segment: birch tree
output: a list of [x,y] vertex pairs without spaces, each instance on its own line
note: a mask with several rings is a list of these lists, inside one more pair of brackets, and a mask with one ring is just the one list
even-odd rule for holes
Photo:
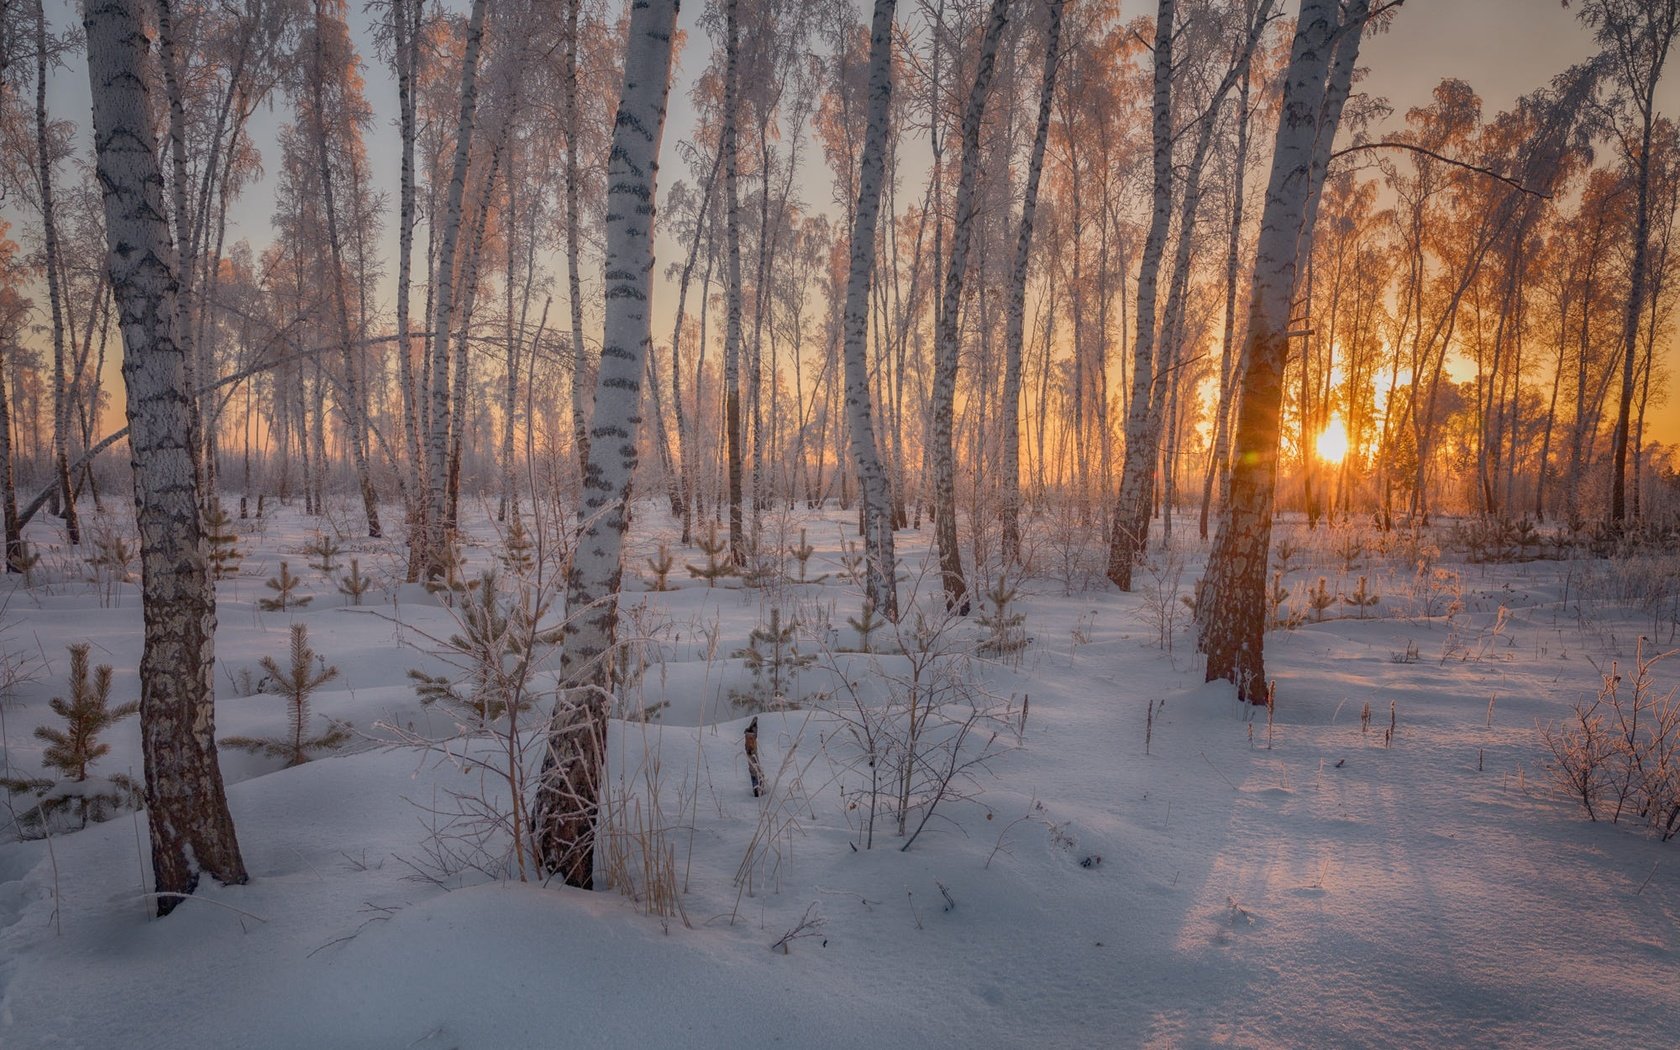
[[1003,393],[1003,449],[1000,469],[1003,475],[1002,554],[1007,561],[1020,561],[1020,403],[1025,332],[1027,278],[1039,188],[1050,127],[1061,42],[1064,0],[1047,0],[1045,47],[1035,131],[1029,155],[1026,183],[1011,272],[1006,323],[1005,370]]
[[623,558],[642,409],[642,382],[652,342],[651,294],[657,165],[669,87],[678,0],[635,0],[631,9],[622,93],[615,123],[609,165],[604,275],[606,308],[601,359],[595,389],[577,547],[567,582],[567,616],[561,646],[561,686],[549,728],[547,750],[533,808],[533,840],[542,869],[579,888],[593,888],[594,847],[606,729],[606,689],[612,684],[608,656],[615,642]]
[[1267,605],[1265,593],[1276,480],[1284,372],[1290,340],[1290,320],[1299,264],[1313,237],[1304,222],[1323,186],[1329,152],[1352,78],[1360,40],[1369,11],[1369,0],[1353,0],[1343,15],[1336,0],[1301,0],[1264,204],[1251,291],[1229,495],[1197,599],[1200,647],[1207,657],[1206,678],[1233,681],[1241,699],[1264,704],[1267,693],[1263,652]]
[[1628,296],[1622,318],[1621,382],[1612,441],[1613,467],[1610,512],[1611,522],[1619,527],[1628,516],[1626,483],[1630,428],[1641,322],[1649,289],[1652,233],[1651,220],[1653,135],[1657,124],[1656,93],[1671,48],[1680,32],[1680,0],[1584,0],[1579,15],[1604,48],[1617,88],[1611,104],[1612,132],[1632,176],[1635,194]]
[[147,35],[132,4],[102,0],[85,8],[97,171],[104,198],[111,285],[119,310],[137,521],[141,548],[144,639],[141,663],[141,726],[147,807],[158,915],[167,915],[206,873],[227,885],[247,880],[221,776],[214,736],[213,645],[217,611],[199,517],[196,422],[186,381],[185,354],[174,336],[176,279],[155,133],[150,84],[145,72]]
[[876,0],[871,23],[867,121],[851,238],[843,320],[845,401],[853,461],[859,479],[867,563],[866,597],[887,619],[897,621],[896,570],[891,501],[887,476],[880,459],[874,422],[867,355],[870,286],[875,256],[876,234],[884,177],[892,91],[892,33],[896,0]]
[[422,538],[426,546],[424,561],[427,576],[441,575],[447,543],[447,463],[450,409],[449,362],[450,333],[454,330],[456,311],[454,272],[464,213],[464,199],[469,157],[477,113],[478,89],[478,62],[484,34],[486,0],[474,0],[462,63],[460,102],[450,180],[446,192],[446,208],[439,233],[440,249],[433,279],[434,305],[429,343],[428,390],[430,401],[429,425],[426,442],[427,517],[423,534],[411,534],[410,543]]
[[980,159],[980,140],[984,113],[999,45],[1008,18],[1009,0],[993,0],[981,43],[975,77],[969,93],[962,126],[962,154],[955,200],[950,256],[948,260],[937,327],[931,421],[937,545],[947,608],[967,615],[969,607],[956,526],[954,421],[959,352],[958,309],[961,301],[976,214],[975,187]]

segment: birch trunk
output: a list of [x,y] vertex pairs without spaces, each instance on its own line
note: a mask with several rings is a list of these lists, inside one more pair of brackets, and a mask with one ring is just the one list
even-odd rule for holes
[[1021,503],[1019,442],[1022,365],[1025,338],[1026,284],[1038,193],[1050,123],[1060,48],[1064,0],[1048,0],[1048,20],[1037,122],[1031,151],[1011,278],[1006,326],[1005,369],[1003,396],[1003,444],[1001,470],[1004,479],[1001,549],[1006,562],[1019,563],[1020,557],[1019,519]]
[[1235,316],[1249,136],[1251,68],[1245,68],[1239,92],[1237,119],[1237,146],[1234,164],[1230,227],[1228,233],[1225,280],[1225,311],[1220,370],[1220,391],[1214,419],[1214,434],[1209,465],[1204,480],[1199,521],[1199,535],[1202,540],[1208,539],[1211,501],[1216,480],[1222,485],[1228,474],[1229,423],[1240,361],[1235,360]]
[[724,356],[725,435],[727,460],[730,552],[735,565],[744,564],[747,551],[743,515],[743,427],[740,392],[740,361],[743,339],[741,271],[740,255],[737,122],[739,105],[739,49],[738,0],[725,0],[726,39],[723,122],[720,141],[724,168],[726,314]]
[[981,44],[975,78],[968,98],[962,129],[963,145],[956,197],[950,256],[947,265],[935,349],[935,371],[932,395],[932,450],[935,497],[935,530],[947,609],[967,616],[969,607],[956,526],[954,426],[956,381],[958,372],[958,317],[976,209],[974,188],[979,165],[981,126],[1000,39],[1007,22],[1009,0],[993,0]]
[[1265,595],[1289,325],[1300,258],[1310,249],[1312,231],[1302,228],[1324,181],[1319,146],[1326,157],[1349,86],[1370,0],[1355,0],[1340,25],[1336,0],[1301,0],[1263,212],[1252,285],[1230,491],[1206,573],[1199,587],[1200,647],[1207,656],[1206,678],[1233,681],[1240,698],[1263,704],[1267,695],[1263,650],[1267,603]]
[[572,424],[580,477],[587,468],[588,448],[587,377],[590,371],[584,337],[580,271],[580,192],[578,89],[577,65],[580,29],[581,0],[567,0],[567,34],[564,48],[563,103],[566,126],[566,249],[571,331],[572,373]]
[[22,527],[18,516],[15,477],[13,469],[11,407],[5,377],[9,371],[4,348],[0,346],[0,511],[3,515],[5,572],[22,574],[25,551],[21,536]]
[[448,544],[446,519],[447,503],[447,462],[450,404],[448,377],[450,336],[455,322],[454,276],[458,238],[463,221],[463,202],[470,147],[476,118],[478,57],[482,45],[486,0],[474,0],[462,64],[461,99],[451,179],[448,187],[438,260],[433,280],[435,300],[431,337],[430,406],[427,433],[427,474],[428,496],[425,542],[425,571],[429,578],[443,574],[443,556]]
[[852,456],[859,480],[867,568],[865,596],[886,619],[897,621],[896,561],[887,475],[880,461],[875,434],[867,355],[870,285],[875,255],[876,234],[884,176],[892,90],[892,31],[896,0],[876,0],[872,17],[867,120],[849,254],[849,266],[842,324],[845,401]]
[[631,9],[623,88],[609,162],[604,274],[606,308],[601,361],[595,393],[578,542],[568,582],[568,603],[561,650],[561,681],[533,811],[533,840],[542,869],[579,888],[593,888],[594,843],[603,761],[610,652],[615,642],[618,600],[642,402],[642,378],[652,342],[650,296],[652,283],[657,162],[668,93],[678,0],[636,0]]
[[407,582],[416,582],[422,569],[427,501],[426,458],[421,449],[418,400],[410,344],[410,304],[416,199],[414,155],[417,133],[416,84],[422,14],[419,0],[393,0],[392,9],[394,35],[393,58],[398,80],[401,148],[398,273],[396,294],[397,352],[402,403],[405,446],[414,480],[405,489],[409,497],[407,511],[410,550],[406,574]]
[[201,871],[226,884],[247,881],[223,785],[214,737],[213,647],[216,611],[198,512],[196,423],[186,382],[184,350],[175,340],[177,286],[147,81],[145,32],[132,5],[107,0],[90,5],[85,11],[98,179],[102,188],[112,290],[119,309],[137,520],[141,548],[144,643],[141,665],[141,722],[148,816],[158,914],[166,915],[196,887]]
[[1155,380],[1157,336],[1157,300],[1159,269],[1171,221],[1173,129],[1171,119],[1171,86],[1175,0],[1159,0],[1155,29],[1152,116],[1152,209],[1141,258],[1136,303],[1136,330],[1131,395],[1126,419],[1125,446],[1120,492],[1111,531],[1107,575],[1121,590],[1131,590],[1133,565],[1146,546],[1154,477],[1153,467],[1159,451],[1150,426]]
[[325,109],[325,81],[327,74],[323,27],[326,12],[323,0],[316,0],[311,92],[316,126],[316,151],[325,229],[329,248],[330,281],[345,375],[341,401],[345,415],[352,462],[363,501],[369,538],[378,538],[382,535],[376,494],[368,462],[366,405],[362,396],[359,369],[351,346],[355,344],[345,287],[344,260],[336,208],[330,144]]
[[37,171],[45,253],[45,270],[49,297],[53,351],[53,407],[52,456],[53,471],[59,485],[68,540],[73,546],[80,543],[80,529],[68,465],[68,435],[70,415],[65,358],[64,312],[60,282],[60,266],[46,99],[48,64],[47,20],[43,0],[37,0],[36,39],[36,92],[35,119]]

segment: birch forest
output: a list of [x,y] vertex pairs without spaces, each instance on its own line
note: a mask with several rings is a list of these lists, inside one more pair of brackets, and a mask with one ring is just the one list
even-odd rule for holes
[[[1253,753],[1309,683],[1291,639],[1341,610],[1359,622],[1415,597],[1395,629],[1468,629],[1470,565],[1567,565],[1561,609],[1587,565],[1671,553],[1680,542],[1680,410],[1674,402],[1680,233],[1679,0],[1546,0],[1547,52],[1486,40],[1486,61],[1421,83],[1396,39],[1446,48],[1459,15],[1423,0],[156,0],[0,0],[0,493],[5,539],[4,690],[65,691],[50,669],[93,628],[26,626],[84,590],[112,610],[128,587],[134,653],[115,673],[140,715],[129,774],[106,771],[112,812],[146,811],[145,906],[160,917],[209,887],[263,883],[236,790],[251,778],[343,744],[447,756],[493,786],[421,809],[460,871],[626,893],[688,924],[665,837],[708,817],[698,767],[629,860],[625,813],[661,812],[645,727],[726,723],[759,815],[732,893],[783,877],[779,851],[830,748],[861,748],[831,779],[854,853],[888,837],[907,850],[980,788],[1061,694],[1021,668],[1022,655],[1087,645],[1111,611],[1195,689],[1224,689]],[[90,821],[90,787],[52,811],[25,720],[6,734],[12,838]],[[356,683],[408,711],[452,710],[441,732],[404,714],[333,715],[326,736],[310,737],[308,696],[363,658],[341,648],[362,629],[380,655]],[[217,720],[266,689],[292,698],[285,746],[224,731]],[[1680,830],[1680,708],[1674,709],[1664,783],[1639,812]],[[1631,638],[1675,633],[1667,596],[1592,665],[1645,668]],[[1606,820],[1602,794],[1548,738],[1562,793]],[[911,893],[916,927],[964,910],[943,881]],[[1397,634],[1366,682],[1391,681],[1419,652]],[[1164,718],[1153,699],[1125,718],[1147,756]],[[684,723],[683,674],[704,659],[705,714]],[[960,659],[1013,667],[1007,684],[950,670]],[[969,848],[1010,856],[1003,813]],[[1091,672],[1089,690],[1124,697],[1129,673]],[[1483,0],[1514,24],[1530,17],[1522,0]],[[94,696],[83,640],[75,695]],[[796,710],[835,720],[790,731]]]

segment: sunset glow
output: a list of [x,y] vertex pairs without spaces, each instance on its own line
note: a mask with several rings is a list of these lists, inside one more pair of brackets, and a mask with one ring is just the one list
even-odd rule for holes
[[1333,417],[1316,439],[1315,450],[1318,457],[1327,464],[1336,465],[1342,462],[1348,451],[1348,436],[1344,425],[1339,415]]

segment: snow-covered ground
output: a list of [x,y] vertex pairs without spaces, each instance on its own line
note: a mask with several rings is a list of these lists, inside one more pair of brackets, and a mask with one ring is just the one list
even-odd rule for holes
[[[1642,633],[1656,652],[1675,643],[1680,558],[1470,564],[1457,554],[1293,525],[1283,531],[1296,625],[1267,636],[1277,700],[1272,718],[1234,703],[1230,687],[1202,684],[1184,605],[1206,550],[1180,525],[1181,565],[1158,556],[1135,594],[1082,586],[1099,553],[1071,543],[1079,529],[1044,526],[1016,603],[1031,641],[1019,655],[987,651],[979,624],[924,625],[941,658],[855,653],[860,597],[843,570],[855,518],[838,510],[770,522],[786,547],[806,528],[811,583],[709,587],[683,567],[706,562],[650,503],[636,525],[625,621],[647,670],[633,693],[647,720],[614,720],[609,773],[628,894],[522,883],[506,876],[506,841],[440,827],[439,810],[507,795],[459,756],[490,757],[494,741],[452,743],[450,754],[378,745],[394,730],[447,737],[452,718],[418,701],[406,671],[449,672],[436,642],[459,630],[450,611],[416,588],[391,585],[401,566],[397,543],[345,537],[345,553],[381,583],[353,608],[301,550],[327,522],[284,508],[240,525],[248,548],[239,576],[220,585],[218,734],[275,735],[287,725],[282,698],[254,691],[263,655],[282,659],[294,620],[340,676],[314,695],[314,718],[353,723],[353,745],[297,767],[232,750],[222,757],[250,884],[204,887],[165,921],[151,918],[141,818],[127,814],[69,835],[0,845],[0,1048],[60,1047],[1055,1046],[1672,1046],[1680,1035],[1680,852],[1636,824],[1591,823],[1553,787],[1539,730],[1594,694],[1612,659],[1626,670]],[[115,671],[114,702],[137,696],[140,603],[133,583],[100,581],[41,525],[33,587],[7,582],[4,651],[25,675],[2,710],[10,774],[36,774],[49,698],[66,692],[67,644],[86,640]],[[901,724],[880,718],[914,673],[934,703],[924,770],[950,758],[938,745],[979,704],[959,761],[976,757],[906,852],[885,796],[868,840],[870,767],[858,741]],[[801,621],[799,651],[819,658],[794,679],[795,708],[757,713],[768,793],[752,796],[741,737],[752,712],[729,698],[752,684],[738,652],[773,606]],[[266,613],[256,606],[283,558],[315,597],[306,608]],[[138,725],[114,728],[95,772],[139,771]],[[925,533],[903,532],[907,590],[932,598]],[[643,845],[663,864],[680,906],[661,916],[640,859]],[[1375,604],[1307,609],[1319,576],[1330,593],[1353,593],[1363,575]],[[663,542],[673,555],[672,591],[654,592],[647,562]],[[478,512],[468,559],[488,565],[499,541]],[[924,783],[906,813],[913,832],[927,809]],[[1664,690],[1680,678],[1680,658],[1655,670]]]

